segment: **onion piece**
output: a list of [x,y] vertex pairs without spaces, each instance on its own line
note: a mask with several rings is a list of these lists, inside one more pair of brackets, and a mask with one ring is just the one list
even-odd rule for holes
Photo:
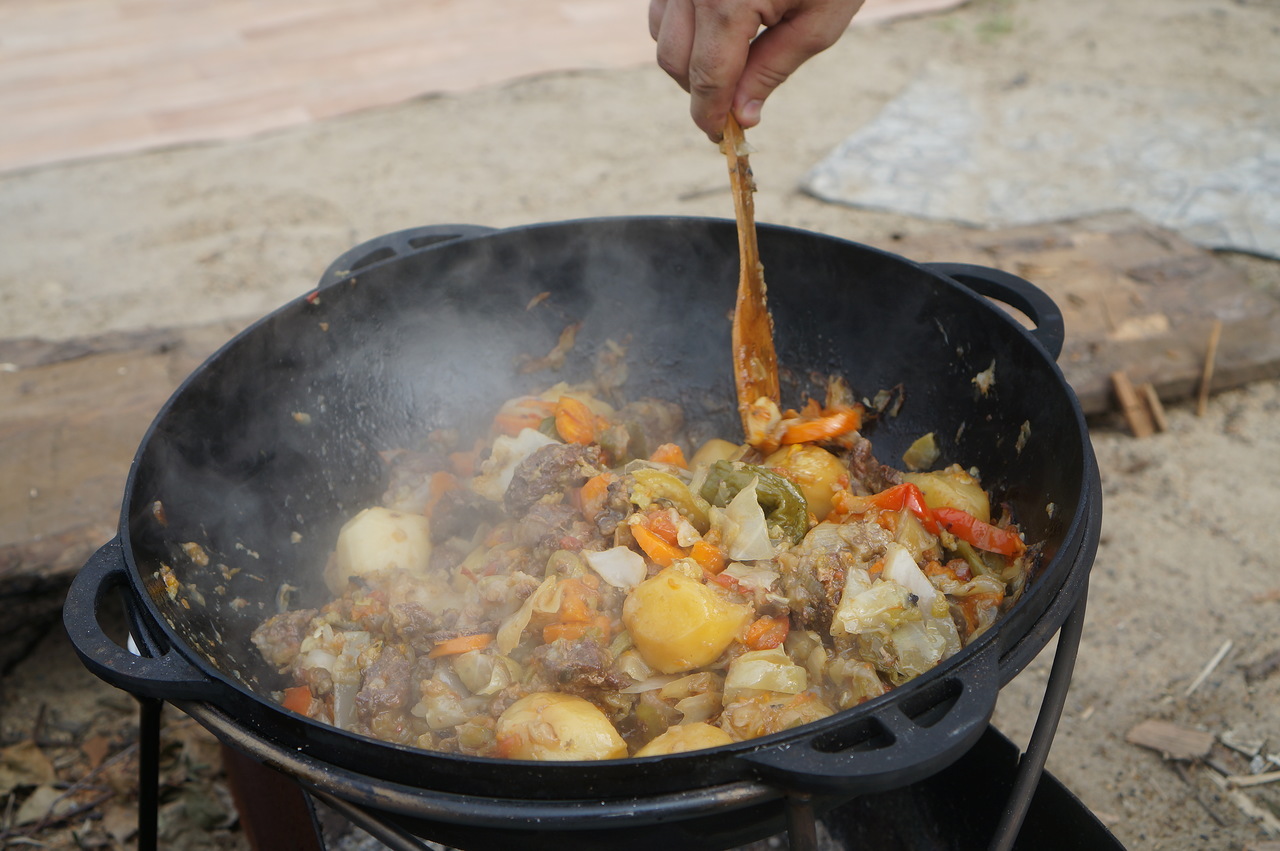
[[558,611],[560,599],[558,580],[554,575],[545,578],[536,590],[524,602],[518,610],[504,621],[497,632],[495,645],[501,654],[507,655],[519,644],[524,630],[527,626],[536,608],[540,612],[551,613]]
[[883,578],[901,585],[918,598],[918,606],[926,612],[931,611],[939,593],[917,565],[914,559],[906,548],[896,543],[888,544],[884,561]]
[[588,565],[607,583],[616,588],[629,589],[634,587],[644,580],[647,568],[644,557],[625,546],[617,546],[608,550],[597,552],[585,551],[581,553]]
[[656,675],[637,682],[620,690],[621,693],[628,694],[636,694],[661,689],[680,678],[678,674],[671,675]]
[[782,648],[744,652],[731,662],[725,681],[725,690],[750,689],[764,690],[787,694],[799,694],[809,685],[806,669],[793,663]]

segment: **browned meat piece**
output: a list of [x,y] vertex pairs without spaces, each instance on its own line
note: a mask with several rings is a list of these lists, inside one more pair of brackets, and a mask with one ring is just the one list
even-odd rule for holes
[[382,505],[404,511],[417,513],[423,510],[429,500],[431,475],[436,471],[449,469],[449,459],[443,451],[414,452],[406,449],[382,454],[388,468],[388,485],[381,501]]
[[833,616],[842,596],[848,570],[864,570],[883,553],[892,536],[876,524],[825,524],[815,527],[798,547],[777,559],[784,594],[790,604],[793,621],[796,627],[817,631],[822,635],[829,635]]
[[618,413],[617,420],[633,425],[631,451],[635,457],[645,457],[654,449],[663,443],[674,442],[682,430],[684,422],[683,410],[676,404],[652,398],[642,398],[634,401],[624,406]]
[[444,492],[431,512],[431,537],[434,543],[440,543],[454,537],[470,539],[482,524],[500,522],[503,518],[501,507],[464,487]]
[[318,614],[316,609],[306,609],[281,613],[270,618],[254,630],[250,639],[268,663],[282,669],[291,664],[299,652],[301,641],[309,631],[311,620]]
[[590,542],[599,541],[600,537],[595,525],[587,522],[573,506],[558,504],[535,504],[514,526],[515,543],[531,549],[531,563],[523,569],[535,575],[540,575],[545,568],[545,563],[552,553],[561,549],[579,551]]
[[561,639],[537,648],[531,655],[530,663],[536,667],[536,676],[542,679],[548,689],[574,694],[590,699],[602,690],[615,691],[625,688],[633,683],[631,678],[614,670],[612,657],[606,648],[589,638],[574,641]]
[[629,478],[619,478],[609,483],[604,504],[594,520],[600,534],[607,539],[612,538],[622,521],[634,511],[629,498],[630,492]]
[[511,482],[504,495],[504,503],[509,515],[520,516],[545,495],[561,493],[572,487],[579,487],[591,476],[603,471],[603,461],[599,445],[552,444],[538,449],[516,467]]
[[391,630],[411,646],[429,649],[435,636],[444,626],[443,618],[431,612],[423,604],[412,602],[392,604],[389,608],[389,625]]
[[855,443],[847,455],[850,471],[851,486],[855,494],[862,495],[878,493],[902,482],[900,472],[888,466],[879,463],[873,455],[871,441],[857,434]]
[[364,671],[361,687],[356,697],[356,706],[360,719],[366,724],[371,724],[376,716],[392,710],[404,710],[410,698],[412,664],[398,646],[385,644],[378,656]]

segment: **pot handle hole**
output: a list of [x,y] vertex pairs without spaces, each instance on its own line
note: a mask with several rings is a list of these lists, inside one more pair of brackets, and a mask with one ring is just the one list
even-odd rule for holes
[[1033,284],[1017,276],[999,269],[972,264],[958,263],[925,263],[926,268],[953,280],[984,296],[1014,307],[1026,315],[1035,326],[1029,332],[1055,360],[1061,352],[1065,336],[1065,326],[1061,310],[1049,295]]
[[377,264],[428,250],[442,244],[494,232],[494,228],[475,225],[448,224],[417,227],[398,231],[373,238],[346,251],[332,262],[321,276],[318,286],[322,288]]
[[[163,650],[146,635],[134,635],[136,643],[146,655],[139,655],[122,646],[108,635],[101,622],[102,609],[108,594],[128,590],[128,569],[120,539],[116,537],[96,551],[72,581],[63,608],[64,627],[78,655],[89,670],[107,683],[140,697],[171,699],[211,700],[218,692],[219,686],[172,650]],[[122,593],[132,632],[145,631],[145,624],[136,608],[138,603]]]
[[863,794],[900,788],[937,773],[967,752],[986,731],[999,691],[995,646],[989,646],[961,670],[899,700],[891,699],[878,711],[843,726],[822,730],[800,741],[790,740],[749,752],[743,756],[762,780],[792,792],[815,794]]

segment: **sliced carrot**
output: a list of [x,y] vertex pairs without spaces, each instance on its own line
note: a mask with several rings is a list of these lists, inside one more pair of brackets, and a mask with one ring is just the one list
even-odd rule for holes
[[671,512],[667,510],[655,510],[648,514],[643,525],[649,530],[673,546],[679,546],[678,537],[678,529],[671,516]]
[[543,641],[548,644],[560,638],[575,640],[583,638],[592,629],[598,630],[601,636],[606,639],[610,636],[611,626],[610,619],[605,615],[598,615],[588,621],[550,624],[543,628]]
[[556,414],[557,403],[530,396],[525,396],[510,400],[504,404],[495,417],[494,422],[494,430],[513,437],[525,428],[538,429],[543,420]]
[[437,642],[428,654],[428,658],[437,658],[445,656],[456,655],[485,648],[491,643],[494,637],[493,633],[478,633],[469,635],[465,635]]
[[674,465],[684,469],[688,469],[688,465],[684,455],[683,451],[679,445],[672,443],[664,443],[655,449],[651,455],[649,460],[659,463]]
[[830,411],[819,417],[811,419],[806,418],[786,426],[781,437],[781,443],[785,445],[826,440],[857,430],[861,424],[861,414],[857,408],[842,408]]
[[595,442],[601,425],[601,418],[597,417],[583,401],[567,396],[561,396],[556,405],[554,417],[557,431],[566,442],[585,445]]
[[678,547],[669,543],[642,525],[636,524],[631,526],[632,533],[643,552],[653,562],[663,567],[668,567],[677,559],[685,557],[684,551]]
[[557,617],[560,622],[576,622],[580,623],[588,621],[594,613],[589,601],[596,596],[580,579],[570,578],[561,581],[558,587],[561,595],[561,601]]
[[601,513],[607,500],[609,485],[618,478],[615,473],[605,472],[592,477],[580,488],[580,496],[581,510],[584,517],[589,520],[594,520]]
[[780,646],[785,641],[790,629],[790,620],[787,616],[777,617],[761,616],[748,627],[743,643],[752,650],[759,650],[772,649]]
[[311,704],[313,698],[309,687],[304,685],[285,689],[282,707],[301,714],[306,714]]
[[718,574],[725,568],[727,561],[725,554],[719,547],[705,540],[700,539],[693,544],[690,550],[690,556],[706,571],[712,574]]

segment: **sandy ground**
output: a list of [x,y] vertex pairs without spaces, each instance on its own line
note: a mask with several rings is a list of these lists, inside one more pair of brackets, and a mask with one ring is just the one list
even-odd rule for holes
[[[0,176],[0,337],[53,337],[257,316],[310,288],[329,260],[362,239],[413,225],[452,222],[499,226],[596,215],[641,214],[732,215],[721,158],[687,120],[684,95],[655,68],[554,74],[460,95],[431,98],[246,140],[80,162]],[[1125,742],[1128,729],[1154,717],[1263,745],[1264,753],[1280,754],[1280,673],[1246,679],[1246,668],[1280,651],[1280,489],[1280,383],[1269,382],[1216,396],[1203,417],[1184,407],[1170,410],[1170,431],[1139,442],[1111,422],[1094,423],[1093,437],[1103,472],[1105,517],[1080,662],[1049,767],[1133,849],[1259,848],[1280,836],[1280,783],[1224,792],[1201,766],[1178,772],[1157,754]],[[1012,84],[1078,79],[1101,85],[1118,78],[1214,95],[1229,127],[1233,98],[1280,92],[1280,62],[1274,57],[1280,6],[1259,0],[1132,0],[977,0],[949,14],[853,30],[839,45],[806,66],[769,104],[764,125],[752,134],[760,218],[892,248],[893,236],[950,227],[941,223],[827,205],[794,191],[799,177],[848,133],[862,125],[933,60],[981,64]],[[17,671],[4,696],[6,725],[71,688],[89,688],[54,636],[44,654]],[[1048,650],[1002,694],[995,722],[1018,742],[1028,736],[1050,661]],[[1277,263],[1232,256],[1261,287],[1279,293]],[[1227,640],[1228,653],[1188,697],[1188,688]],[[41,676],[57,658],[72,666],[63,678]]]

